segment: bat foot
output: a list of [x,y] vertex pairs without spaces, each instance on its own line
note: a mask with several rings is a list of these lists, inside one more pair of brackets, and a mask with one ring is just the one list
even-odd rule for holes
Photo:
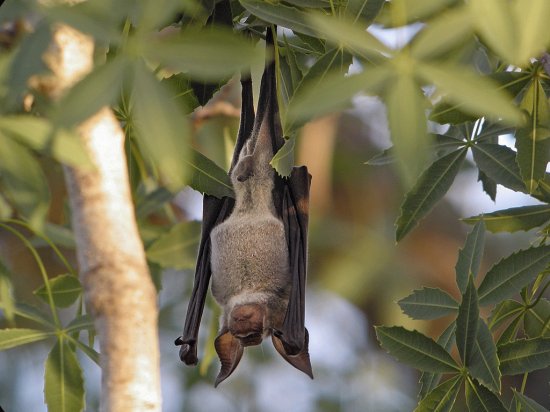
[[183,362],[187,365],[196,365],[198,362],[196,343],[194,342],[184,341],[183,337],[181,336],[177,338],[174,342],[176,346],[181,346],[179,353],[180,359]]

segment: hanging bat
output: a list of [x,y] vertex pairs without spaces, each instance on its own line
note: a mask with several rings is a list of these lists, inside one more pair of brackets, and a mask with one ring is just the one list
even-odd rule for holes
[[[257,115],[254,114],[251,78],[242,79],[242,111],[239,131],[229,174],[235,191],[235,199],[226,198],[219,199],[205,194],[203,205],[203,223],[193,289],[182,336],[177,338],[175,344],[180,346],[180,358],[187,365],[197,365],[197,345],[198,333],[209,282],[212,276],[212,294],[223,311],[220,321],[220,330],[215,340],[215,347],[221,363],[221,369],[215,381],[215,386],[230,376],[239,363],[245,347],[260,344],[265,337],[270,336],[277,351],[290,364],[313,378],[308,349],[308,332],[304,325],[309,190],[311,178],[305,166],[293,168],[290,178],[281,178],[268,163],[284,143],[278,109],[275,64],[274,60],[266,65],[261,83]],[[268,28],[266,38],[267,48],[272,49],[274,32]]]

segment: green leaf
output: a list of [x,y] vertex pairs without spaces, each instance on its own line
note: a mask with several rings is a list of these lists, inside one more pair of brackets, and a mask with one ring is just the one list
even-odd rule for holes
[[6,321],[8,326],[14,326],[15,312],[15,302],[13,296],[12,274],[8,267],[3,263],[2,259],[0,259],[0,308]]
[[47,68],[42,57],[51,42],[51,34],[49,25],[45,24],[39,24],[36,28],[34,32],[24,37],[12,62],[9,78],[9,98],[14,101],[18,101],[23,98],[23,94],[27,89],[27,83],[29,78],[33,75],[47,73]]
[[308,15],[308,21],[315,31],[317,37],[323,38],[336,45],[345,47],[353,53],[357,54],[367,59],[381,60],[384,54],[391,54],[391,51],[379,40],[374,36],[365,30],[365,23],[361,21],[355,23],[347,18],[341,18],[331,17],[317,13]]
[[386,101],[388,121],[396,156],[398,169],[405,186],[410,187],[423,168],[427,157],[429,141],[427,137],[427,122],[425,112],[426,100],[420,87],[409,74],[398,75],[395,81],[390,83],[386,92]]
[[51,336],[53,336],[53,332],[49,332],[40,330],[33,329],[15,328],[11,329],[10,328],[6,329],[0,329],[0,350],[4,350],[12,348],[18,346],[38,341],[43,340]]
[[294,166],[294,155],[295,137],[290,137],[292,138],[287,139],[284,144],[275,155],[272,159],[270,163],[280,176],[286,177],[290,176],[290,175]]
[[489,389],[496,393],[500,393],[501,387],[501,374],[499,370],[499,360],[497,357],[497,350],[491,332],[483,320],[479,319],[477,323],[478,327],[476,338],[470,358],[468,368],[469,374]]
[[536,402],[525,395],[518,392],[512,388],[514,396],[514,400],[521,406],[521,410],[525,412],[548,412],[548,410],[541,405]]
[[50,195],[47,182],[38,162],[32,155],[29,150],[18,143],[0,134],[0,175],[5,193],[17,208],[20,214],[24,216],[28,221],[30,226],[37,231],[41,233],[49,206],[50,199]]
[[94,323],[93,318],[89,315],[81,315],[74,318],[65,329],[65,332],[69,334],[70,333],[76,332],[84,330],[94,330]]
[[44,388],[45,402],[48,406],[48,410],[63,412],[75,412],[82,411],[84,407],[84,382],[81,368],[74,352],[69,345],[62,341],[55,344],[48,356],[45,366],[45,383]]
[[85,344],[78,340],[72,340],[71,338],[71,342],[74,342],[75,345],[95,363],[99,366],[101,367],[100,360],[100,354],[96,351],[92,347]]
[[486,275],[478,289],[479,301],[480,305],[487,305],[494,304],[511,297],[536,278],[536,277],[550,262],[550,246],[546,246],[534,247],[517,252],[502,260],[492,267]]
[[40,324],[49,329],[55,329],[56,327],[53,322],[49,313],[41,311],[41,310],[33,306],[22,303],[16,303],[15,307],[15,311],[16,315],[33,321]]
[[524,306],[520,302],[513,300],[505,300],[497,305],[493,310],[490,317],[489,328],[493,330],[498,327],[501,323],[505,321],[511,317],[518,314],[523,311]]
[[516,154],[512,149],[498,144],[481,143],[472,146],[474,159],[477,165],[483,172],[497,183],[515,191],[525,192],[526,190],[524,183],[520,175],[518,166],[515,160]]
[[146,69],[143,65],[137,64],[135,68],[135,77],[133,94],[134,108],[133,124],[140,148],[148,155],[160,173],[163,182],[171,191],[176,192],[184,186],[187,180],[187,165],[182,161],[188,154],[187,140],[189,135],[189,125],[166,91]]
[[60,126],[68,128],[72,127],[82,122],[99,111],[103,107],[113,105],[121,95],[123,82],[127,76],[129,67],[129,63],[126,58],[118,56],[102,65],[96,66],[93,71],[72,87],[60,100],[56,106],[54,115],[54,123]]
[[341,110],[350,105],[352,97],[363,91],[372,92],[377,91],[386,81],[389,77],[388,71],[384,68],[378,67],[376,68],[369,68],[360,74],[344,77],[339,71],[327,74],[322,83],[305,84],[300,87],[299,93],[295,94],[287,110],[286,121],[294,127],[285,126],[285,130],[294,128],[316,117],[335,111]]
[[418,75],[429,84],[433,84],[445,94],[447,101],[460,105],[460,109],[480,117],[485,116],[496,120],[500,119],[514,125],[523,123],[523,115],[513,103],[511,97],[501,90],[496,83],[475,73],[466,67],[459,67],[455,65],[436,63],[417,62],[415,67]]
[[466,289],[462,297],[462,301],[459,307],[456,322],[457,326],[456,333],[456,341],[459,353],[463,362],[467,366],[469,366],[477,336],[479,315],[478,299],[473,279],[473,276],[469,276]]
[[450,411],[455,401],[463,379],[462,376],[459,375],[444,382],[438,386],[428,394],[426,396],[418,405],[413,412],[446,412]]
[[51,124],[45,119],[29,115],[8,115],[0,118],[0,133],[18,141],[23,144],[35,150],[44,152],[52,156],[57,160],[63,163],[80,167],[80,168],[91,167],[90,161],[83,144],[76,134],[63,129],[54,130]]
[[445,194],[448,190],[453,182],[463,162],[467,151],[466,149],[459,149],[437,160],[423,172],[415,185],[406,196],[404,202],[401,207],[401,214],[397,221],[396,240],[400,241],[433,207]]
[[463,42],[472,35],[473,31],[471,19],[467,7],[458,7],[446,11],[437,16],[434,20],[429,21],[414,39],[411,46],[411,55],[415,58],[422,60],[429,59],[440,56]]
[[382,347],[389,353],[400,361],[422,371],[433,372],[450,373],[457,372],[459,369],[455,362],[447,351],[430,338],[416,331],[410,331],[400,327],[396,327],[376,326],[376,331],[377,337]]
[[[300,91],[305,85],[307,94],[307,89],[314,90],[323,85],[325,81],[333,75],[337,79],[343,77],[352,61],[351,56],[340,48],[335,48],[330,50],[318,59],[317,61],[301,79],[293,90],[285,90],[290,98],[289,105],[292,105],[292,100],[295,95],[300,95]],[[303,124],[295,124],[291,121],[297,117],[293,113],[287,121],[288,111],[284,115],[284,131],[286,135]]]
[[519,129],[515,132],[517,155],[517,160],[521,174],[526,185],[528,193],[534,193],[537,188],[539,180],[544,178],[546,167],[550,159],[550,130],[548,126],[550,125],[550,107],[547,98],[540,80],[536,77],[531,83],[524,95],[519,107],[529,113],[529,122],[527,126]]
[[466,403],[470,412],[507,412],[507,410],[498,397],[488,389],[475,381],[468,379],[467,381],[465,394],[466,396]]
[[515,57],[516,51],[519,46],[515,21],[513,17],[510,3],[497,0],[474,0],[469,2],[472,18],[477,30],[485,41],[494,51],[505,59],[510,63],[515,63]]
[[497,347],[507,343],[515,339],[516,336],[519,329],[520,323],[523,319],[523,316],[520,314],[515,317],[505,329],[500,336],[497,341]]
[[309,16],[308,14],[294,7],[286,6],[281,3],[272,3],[261,0],[239,0],[243,7],[251,13],[263,20],[267,22],[291,29],[295,32],[301,33],[312,36],[317,37],[317,35],[307,20]]
[[483,221],[479,221],[474,227],[467,237],[464,247],[460,249],[457,262],[455,267],[456,273],[456,281],[460,291],[462,294],[466,289],[470,274],[475,279],[479,270],[483,255],[485,235],[485,226]]
[[182,222],[172,227],[172,229],[157,239],[152,245],[148,247],[146,253],[148,260],[157,263],[163,268],[190,269],[195,266],[196,251],[200,236],[200,225],[196,223]]
[[[121,10],[114,11],[111,2],[107,1],[96,1],[90,2],[82,2],[77,4],[67,5],[60,5],[44,7],[40,10],[52,22],[68,24],[81,32],[92,36],[101,42],[118,44],[121,31],[119,26],[120,24]],[[122,4],[118,3],[116,9],[128,10],[128,4]],[[106,6],[111,3],[111,7],[107,11]]]
[[[56,306],[63,308],[69,307],[71,305],[82,295],[82,287],[78,278],[72,275],[65,274],[54,277],[48,280],[52,294],[53,300]],[[48,295],[46,286],[42,286],[33,292],[35,295],[39,297],[47,303],[48,301]]]
[[375,19],[384,5],[386,4],[385,0],[348,0],[346,4],[346,15],[350,16],[355,22],[360,17],[368,24],[372,23]]
[[143,197],[137,197],[136,206],[136,215],[138,219],[142,219],[163,206],[174,197],[174,194],[162,187],[159,187],[154,190]]
[[225,196],[234,198],[235,197],[230,179],[226,171],[221,168],[211,160],[194,149],[190,149],[192,157],[190,161],[185,159],[190,172],[189,185],[194,189],[202,193],[205,193],[220,198]]
[[530,206],[524,206],[496,211],[491,213],[474,216],[463,219],[463,221],[469,224],[473,224],[480,221],[484,221],[488,230],[494,233],[503,232],[507,232],[526,231],[541,226],[550,220],[550,205],[532,205]]
[[244,37],[236,35],[232,30],[219,27],[209,26],[208,30],[187,29],[180,34],[163,37],[162,39],[156,38],[143,45],[143,51],[148,58],[159,61],[165,66],[175,71],[187,73],[188,76],[194,79],[208,81],[226,80],[242,70],[249,70],[250,66],[258,61],[260,50],[255,47],[253,43]]
[[[419,398],[422,399],[437,386],[440,381],[442,374],[438,373],[422,372],[419,382],[421,384],[421,388],[419,394]],[[449,352],[455,340],[456,323],[453,321],[442,333],[437,340],[437,344],[445,348],[446,351]]]
[[544,338],[540,337],[538,338],[517,340],[498,347],[498,356],[500,360],[500,368],[503,375],[515,375],[546,368],[550,366],[550,338]]
[[413,291],[413,293],[399,301],[398,303],[404,313],[414,319],[422,319],[427,320],[436,319],[454,312],[458,309],[458,304],[452,297],[442,290],[437,288],[429,288],[425,287],[421,289]]
[[524,7],[523,3],[519,1],[514,4],[514,13],[516,21],[515,27],[520,30],[521,34],[519,44],[516,50],[516,62],[520,64],[529,64],[531,58],[539,55],[544,52],[550,43],[550,34],[548,30],[546,17],[550,15],[550,4],[545,0],[533,0],[529,3],[529,7]]
[[526,311],[524,318],[524,325],[526,334],[531,338],[538,337],[550,337],[550,301],[545,298],[541,298],[537,304]]
[[482,171],[478,169],[478,179],[482,184],[482,189],[495,203],[497,191],[497,183],[489,177]]

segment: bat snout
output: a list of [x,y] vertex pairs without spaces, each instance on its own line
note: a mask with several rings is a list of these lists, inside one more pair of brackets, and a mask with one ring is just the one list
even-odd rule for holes
[[232,335],[240,339],[244,346],[250,346],[259,344],[262,340],[264,321],[264,310],[262,306],[258,304],[243,304],[235,307],[231,313],[229,323],[229,329]]

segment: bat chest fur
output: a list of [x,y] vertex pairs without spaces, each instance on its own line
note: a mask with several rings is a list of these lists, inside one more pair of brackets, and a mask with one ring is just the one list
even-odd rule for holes
[[281,221],[271,214],[253,215],[240,215],[234,213],[224,222],[216,227],[211,234],[212,254],[211,258],[212,276],[212,292],[219,304],[223,306],[227,304],[230,298],[243,293],[264,293],[268,295],[285,295],[290,284],[288,249],[286,241],[284,227]]

